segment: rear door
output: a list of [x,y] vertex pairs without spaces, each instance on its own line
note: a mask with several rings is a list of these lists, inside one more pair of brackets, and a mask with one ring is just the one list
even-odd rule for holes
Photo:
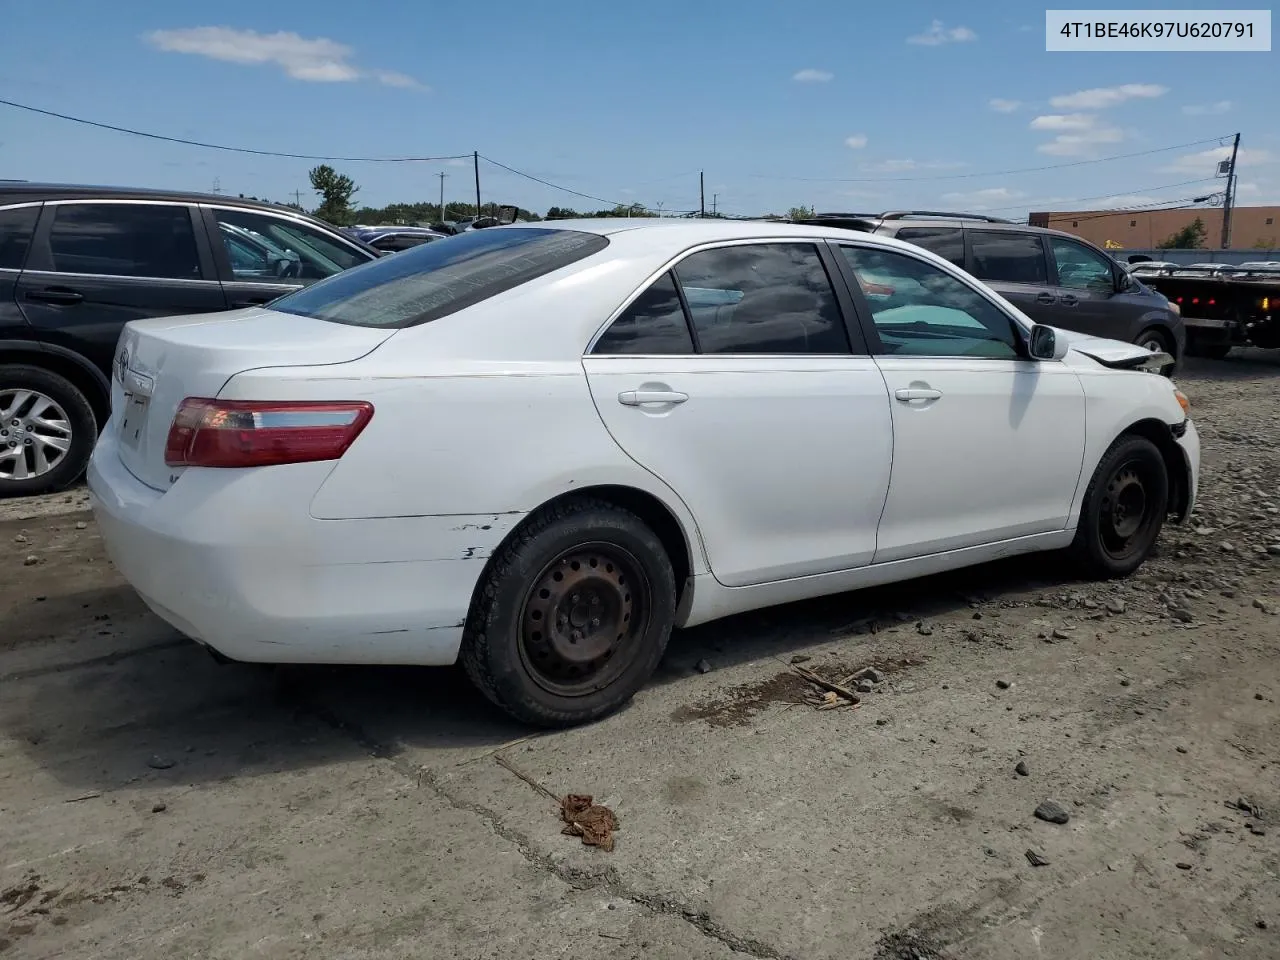
[[714,245],[687,255],[629,304],[599,338],[583,361],[593,398],[607,430],[626,453],[676,491],[695,515],[715,578],[728,586],[740,586],[865,566],[874,558],[877,528],[887,489],[893,441],[885,382],[861,340],[846,289],[834,287],[835,261],[822,242],[782,240]]
[[967,249],[967,271],[1003,296],[1034,320],[1041,323],[1063,325],[1049,268],[1049,262],[1042,236],[1037,233],[970,228],[966,231]]
[[194,206],[182,203],[143,200],[81,199],[45,202],[25,268],[17,283],[17,302],[37,338],[83,355],[110,377],[114,350],[124,323],[143,318],[216,311],[224,308],[223,292],[213,275],[212,263],[203,230],[196,231]]
[[[1057,321],[1057,325],[1094,336],[1129,341],[1139,332],[1135,324],[1154,303],[1154,298],[1119,292],[1116,285],[1116,272],[1109,258],[1081,243],[1064,237],[1049,236],[1049,244],[1056,275],[1055,293],[1063,319]],[[1135,302],[1138,296],[1144,302]]]
[[249,208],[207,204],[200,207],[212,246],[214,261],[225,292],[227,307],[234,308],[261,305],[316,281],[375,259],[375,255],[353,244],[336,230],[322,230],[300,218]]

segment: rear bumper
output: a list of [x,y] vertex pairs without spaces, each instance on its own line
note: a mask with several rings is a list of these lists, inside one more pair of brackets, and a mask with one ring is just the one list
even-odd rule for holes
[[334,464],[315,463],[247,470],[190,469],[165,493],[140,483],[120,462],[111,430],[99,440],[87,476],[93,506],[109,556],[122,575],[157,614],[184,633],[235,660],[284,663],[447,664],[455,662],[472,593],[489,556],[520,517],[516,515],[443,516],[358,520],[316,520],[306,508]]

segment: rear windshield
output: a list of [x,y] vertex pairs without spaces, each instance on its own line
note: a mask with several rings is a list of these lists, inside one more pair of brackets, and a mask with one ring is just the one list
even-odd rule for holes
[[599,252],[609,244],[604,236],[574,231],[537,228],[487,228],[416,246],[333,276],[272,302],[272,310],[357,326],[399,328],[427,322],[458,311]]

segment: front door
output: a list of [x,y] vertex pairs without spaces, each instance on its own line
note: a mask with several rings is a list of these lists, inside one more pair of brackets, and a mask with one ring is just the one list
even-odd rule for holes
[[1129,341],[1139,331],[1132,329],[1136,318],[1144,313],[1142,306],[1134,304],[1129,295],[1117,291],[1115,269],[1108,258],[1081,243],[1062,237],[1050,236],[1050,246],[1056,271],[1057,286],[1055,292],[1066,316],[1056,325],[1095,336],[1125,341]]
[[47,201],[16,292],[18,304],[37,338],[81,354],[110,376],[115,346],[125,323],[136,319],[217,311],[224,308],[223,292],[213,275],[207,248],[197,242],[191,207],[181,204],[147,201]]
[[864,310],[866,335],[886,382],[892,409],[894,451],[889,493],[879,528],[875,563],[906,559],[1065,529],[1081,470],[1085,438],[1084,390],[1076,374],[1063,363],[1028,359],[1016,323],[978,285],[910,254],[841,243],[838,248]]
[[1046,253],[1040,233],[1019,232],[970,228],[966,231],[970,267],[969,272],[1003,296],[1034,321],[1040,323],[1061,325],[1061,314],[1050,274]]
[[672,488],[695,516],[714,576],[728,586],[741,586],[864,566],[872,561],[876,547],[876,529],[888,486],[892,441],[889,407],[884,381],[851,319],[851,300],[832,286],[829,271],[837,268],[822,243],[772,242],[723,245],[692,253],[640,294],[599,338],[584,363],[595,405],[612,437],[629,456]]
[[261,305],[316,281],[374,259],[375,255],[358,248],[334,232],[324,231],[300,219],[241,207],[207,205],[202,207],[213,250],[214,259],[225,290],[227,306],[233,309]]

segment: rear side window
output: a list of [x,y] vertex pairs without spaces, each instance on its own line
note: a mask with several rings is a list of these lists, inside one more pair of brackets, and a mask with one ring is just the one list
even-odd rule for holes
[[49,241],[54,271],[103,275],[175,279],[202,279],[190,213],[186,206],[133,203],[76,203],[57,205]]
[[11,269],[21,269],[25,260],[39,212],[39,205],[7,209],[0,209],[0,268]]
[[963,269],[965,265],[964,234],[962,229],[952,228],[904,228],[896,234],[896,238],[924,248],[947,260]]
[[850,347],[835,293],[816,246],[806,243],[754,243],[715,248],[692,254],[679,263],[675,271],[683,290],[701,353],[709,354],[849,354]]
[[272,302],[272,310],[358,326],[401,328],[442,318],[602,251],[609,244],[605,236],[574,231],[539,228],[482,229],[451,237],[447,243],[425,243],[334,276]]
[[980,279],[987,281],[1033,284],[1048,284],[1048,275],[1041,238],[1038,234],[969,230],[974,266],[972,273]]
[[592,352],[598,355],[687,355],[695,353],[694,345],[675,283],[669,271],[653,283],[614,321],[597,342]]

